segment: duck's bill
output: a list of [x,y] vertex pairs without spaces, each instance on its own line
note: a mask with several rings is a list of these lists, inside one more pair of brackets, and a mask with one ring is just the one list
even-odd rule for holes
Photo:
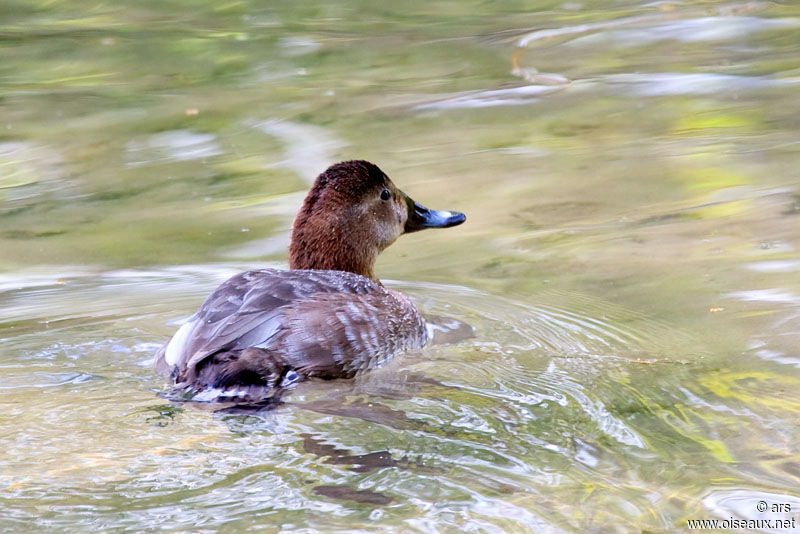
[[408,218],[405,225],[405,232],[408,233],[417,231],[428,228],[445,228],[455,226],[463,223],[466,219],[465,214],[458,212],[430,210],[406,196],[406,200],[408,207]]

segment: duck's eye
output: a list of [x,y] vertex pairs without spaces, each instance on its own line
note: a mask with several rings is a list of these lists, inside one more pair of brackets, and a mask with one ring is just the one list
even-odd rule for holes
[[386,189],[384,189],[381,193],[380,198],[385,201],[389,199],[390,197],[390,192]]

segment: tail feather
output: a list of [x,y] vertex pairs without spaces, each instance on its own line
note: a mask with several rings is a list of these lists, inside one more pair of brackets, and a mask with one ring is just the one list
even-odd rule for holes
[[300,379],[300,375],[295,372],[276,352],[257,348],[248,348],[240,351],[219,351],[199,361],[193,369],[176,380],[176,389],[189,393],[192,400],[207,402],[258,402],[273,397],[278,392]]

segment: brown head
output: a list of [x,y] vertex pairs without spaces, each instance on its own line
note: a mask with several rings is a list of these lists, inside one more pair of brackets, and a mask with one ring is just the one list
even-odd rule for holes
[[403,234],[427,228],[455,226],[465,221],[465,215],[456,212],[428,210],[412,200],[394,185],[388,177],[375,165],[366,161],[347,161],[333,165],[319,175],[307,196],[295,220],[289,251],[290,269],[319,269],[349,271],[377,280],[373,273],[373,266],[378,254]]

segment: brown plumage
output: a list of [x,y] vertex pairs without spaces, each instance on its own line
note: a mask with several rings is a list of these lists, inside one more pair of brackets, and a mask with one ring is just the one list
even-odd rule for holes
[[[348,161],[330,167],[318,177],[308,194],[295,220],[289,251],[290,269],[313,269],[347,271],[362,275],[377,281],[371,269],[379,252],[391,244],[401,234],[409,214],[404,195],[377,166],[365,161]],[[389,192],[391,202],[382,200],[379,195],[385,190]],[[391,224],[395,218],[398,224]]]
[[384,363],[400,352],[422,347],[427,340],[425,323],[411,300],[398,292],[384,288],[372,272],[377,254],[402,234],[430,227],[446,227],[460,224],[466,218],[460,213],[430,211],[411,200],[375,165],[365,161],[348,161],[331,166],[316,179],[295,221],[289,250],[291,271],[264,269],[238,274],[220,285],[156,355],[155,364],[158,373],[171,378],[176,389],[185,391],[196,400],[234,400],[238,402],[259,402],[290,383],[310,377],[348,378]]

